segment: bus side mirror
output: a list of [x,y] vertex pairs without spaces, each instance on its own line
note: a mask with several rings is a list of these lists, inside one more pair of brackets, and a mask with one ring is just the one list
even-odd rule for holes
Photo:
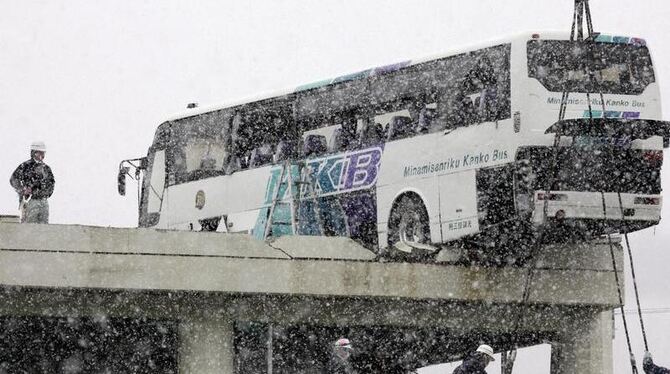
[[126,192],[126,175],[129,171],[129,167],[121,167],[120,166],[119,171],[117,178],[117,186],[118,192],[121,196],[125,196]]

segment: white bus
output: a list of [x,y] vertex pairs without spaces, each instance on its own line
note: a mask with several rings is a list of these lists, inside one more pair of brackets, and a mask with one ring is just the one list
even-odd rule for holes
[[[162,122],[140,167],[144,171],[139,210],[139,226],[147,227],[245,232],[262,238],[274,196],[291,199],[285,188],[277,193],[279,175],[286,160],[304,161],[310,171],[322,226],[316,228],[314,213],[303,215],[295,233],[289,226],[270,228],[271,235],[347,235],[381,251],[426,253],[448,242],[502,248],[523,238],[545,222],[563,233],[575,233],[586,238],[608,233],[638,230],[659,223],[661,208],[660,166],[670,136],[668,123],[661,121],[659,91],[650,54],[644,39],[599,34],[590,41],[570,42],[567,34],[543,33],[523,35],[436,57],[383,66],[303,86],[293,90],[212,108],[196,108]],[[558,121],[563,91],[569,91],[564,121]],[[286,209],[276,209],[273,223],[286,218]],[[559,148],[554,149],[555,132],[561,132]],[[120,168],[120,187],[125,187],[123,175],[128,169]]]

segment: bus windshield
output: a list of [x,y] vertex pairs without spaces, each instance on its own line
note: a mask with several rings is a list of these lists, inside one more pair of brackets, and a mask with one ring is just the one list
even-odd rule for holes
[[170,148],[172,156],[169,166],[170,174],[178,179],[169,183],[171,184],[200,179],[200,178],[224,174],[224,164],[227,153],[226,128],[223,124],[225,118],[219,113],[214,113],[191,117],[172,123],[172,139]]
[[647,47],[633,44],[627,44],[592,42],[580,42],[561,40],[530,40],[527,45],[529,77],[537,79],[548,90],[554,92],[573,92],[590,93],[601,92],[605,94],[641,94],[647,86],[655,81],[650,55]]

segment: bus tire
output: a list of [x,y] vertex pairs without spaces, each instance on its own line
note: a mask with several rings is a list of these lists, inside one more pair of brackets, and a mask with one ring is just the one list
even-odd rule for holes
[[432,253],[415,248],[408,249],[403,247],[401,240],[403,234],[406,241],[414,242],[423,244],[430,243],[430,233],[428,213],[422,200],[418,195],[412,193],[408,193],[400,196],[395,202],[390,214],[388,227],[389,231],[386,255],[390,259],[410,261],[427,259],[432,256]]

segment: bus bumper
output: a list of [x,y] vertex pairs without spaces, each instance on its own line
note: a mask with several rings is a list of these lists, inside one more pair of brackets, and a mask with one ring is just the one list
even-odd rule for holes
[[[549,193],[537,191],[534,197],[533,223],[538,224],[545,222],[544,211],[545,202],[547,206],[547,219],[554,221],[587,220],[610,221],[618,221],[622,222],[631,221],[657,223],[661,217],[662,199],[660,195],[649,195],[621,193],[621,205],[617,192],[607,192],[603,193],[597,192],[555,191]],[[603,209],[603,196],[605,201],[605,209]]]

